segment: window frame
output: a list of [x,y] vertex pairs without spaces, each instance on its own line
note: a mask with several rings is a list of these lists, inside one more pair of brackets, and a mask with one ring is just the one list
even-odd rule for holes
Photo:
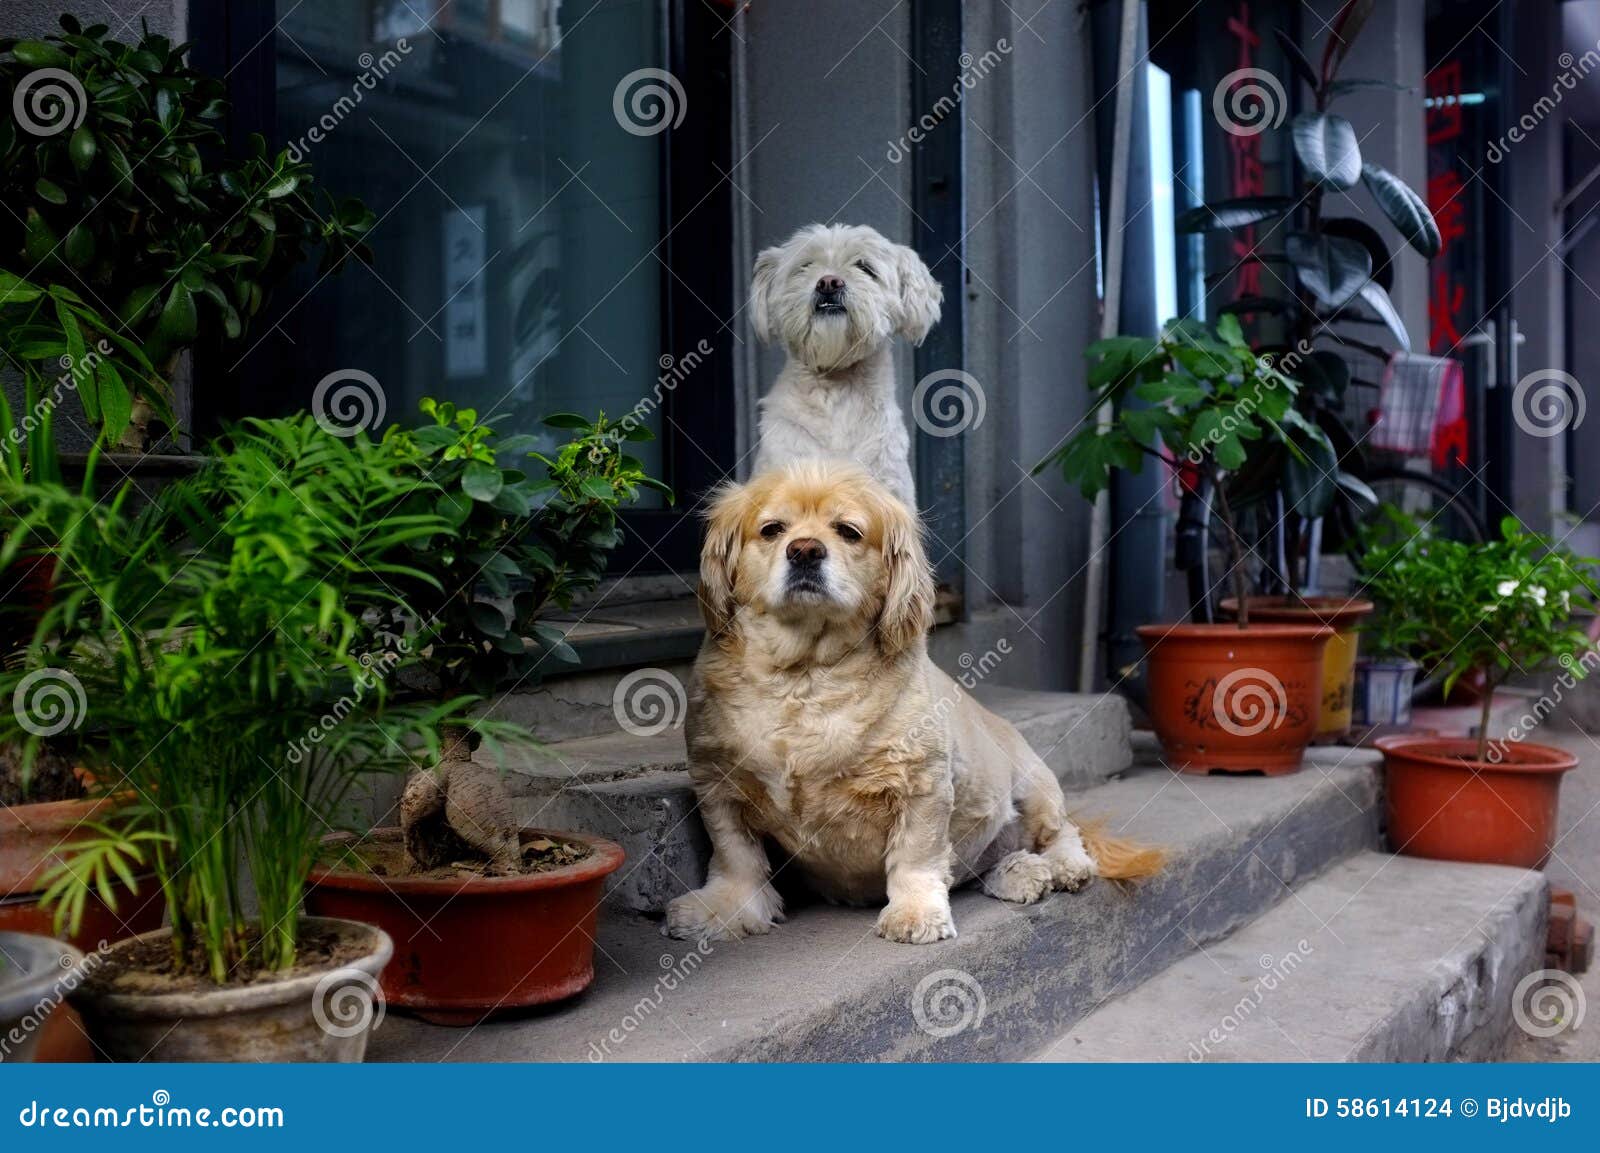
[[[671,508],[624,512],[625,542],[611,555],[611,575],[693,571],[698,564],[699,532],[693,515],[704,494],[732,473],[737,461],[734,360],[734,315],[732,147],[733,135],[732,32],[717,10],[697,0],[660,0],[665,66],[682,85],[690,118],[680,128],[661,132],[660,242],[661,357],[681,357],[706,340],[712,347],[680,386],[665,390],[660,406],[663,471],[677,498]],[[225,79],[232,108],[223,130],[230,150],[243,149],[250,134],[258,132],[280,148],[276,111],[276,0],[231,0],[224,4],[193,5],[189,13],[194,67]],[[232,378],[227,387],[194,389],[192,427],[203,437],[244,416],[273,412],[276,389],[266,357],[229,372],[230,357],[221,349],[196,350],[195,377],[200,381]],[[699,259],[706,252],[729,254],[725,261]],[[706,123],[721,125],[722,131],[706,131]]]

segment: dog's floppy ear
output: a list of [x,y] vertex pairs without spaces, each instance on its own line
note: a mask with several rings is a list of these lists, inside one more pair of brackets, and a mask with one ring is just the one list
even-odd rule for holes
[[783,250],[779,247],[771,247],[760,252],[755,262],[751,290],[750,306],[752,327],[759,339],[765,342],[775,338],[772,323],[773,311],[771,295],[775,287]]
[[887,563],[888,579],[884,603],[877,625],[879,645],[886,656],[898,655],[932,627],[935,590],[933,578],[922,541],[920,523],[915,513],[900,501],[885,493],[881,512],[884,528],[882,549]]
[[900,307],[896,331],[915,345],[921,344],[941,316],[942,288],[918,254],[910,247],[895,245],[895,254],[900,290]]
[[713,638],[718,638],[731,622],[735,610],[734,583],[742,540],[743,523],[747,493],[743,486],[728,484],[721,487],[714,496],[707,512],[707,535],[701,552],[698,597],[707,628]]

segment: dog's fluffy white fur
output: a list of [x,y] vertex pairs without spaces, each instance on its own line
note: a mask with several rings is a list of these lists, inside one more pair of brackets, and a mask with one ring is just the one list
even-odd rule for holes
[[774,841],[815,889],[830,899],[850,903],[887,902],[876,921],[879,934],[894,941],[924,943],[955,936],[948,889],[974,877],[999,899],[1031,903],[1054,889],[1077,890],[1093,876],[1135,877],[1155,871],[1160,854],[1073,825],[1054,775],[1011,725],[983,708],[930,662],[925,642],[935,593],[914,512],[857,467],[810,461],[758,476],[747,485],[726,488],[713,503],[701,565],[701,601],[709,632],[692,675],[686,728],[690,771],[714,851],[706,886],[670,902],[665,931],[674,937],[707,939],[766,933],[783,913],[763,841]]
[[896,393],[891,344],[897,335],[919,345],[939,319],[943,290],[914,250],[891,242],[871,227],[816,224],[799,230],[785,244],[762,251],[755,262],[751,305],[752,323],[760,339],[783,343],[789,358],[761,405],[756,474],[797,460],[816,458],[854,460],[910,507],[916,507],[908,431]]

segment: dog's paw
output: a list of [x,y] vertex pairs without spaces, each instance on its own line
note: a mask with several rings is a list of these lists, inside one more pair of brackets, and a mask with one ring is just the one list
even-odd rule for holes
[[1040,900],[1050,891],[1055,882],[1054,869],[1051,861],[1038,854],[1026,851],[1015,851],[1002,858],[983,878],[983,889],[990,895],[1004,901],[1027,904]]
[[704,887],[677,898],[668,904],[663,935],[686,940],[725,940],[769,933],[781,916],[781,901],[769,885],[752,889],[714,881]]
[[956,930],[948,901],[915,903],[911,902],[891,903],[881,911],[876,924],[876,933],[889,940],[903,943],[926,944],[955,937]]
[[1051,883],[1054,888],[1074,893],[1083,888],[1098,872],[1098,867],[1077,837],[1056,842],[1044,856],[1051,869]]

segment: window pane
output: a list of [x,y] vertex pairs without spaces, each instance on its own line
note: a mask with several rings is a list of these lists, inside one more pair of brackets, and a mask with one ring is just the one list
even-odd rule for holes
[[[604,0],[592,6],[537,0],[279,0],[276,40],[278,136],[312,162],[321,187],[362,198],[380,218],[370,238],[376,262],[322,279],[310,272],[280,295],[292,305],[273,340],[291,344],[278,354],[295,367],[292,389],[304,404],[318,380],[341,369],[371,373],[383,390],[389,420],[410,420],[425,394],[508,415],[501,428],[541,433],[540,416],[565,410],[621,416],[652,393],[660,350],[661,266],[653,255],[660,233],[660,136],[626,130],[612,110],[620,79],[636,69],[661,67],[662,38],[657,0]],[[660,440],[636,446],[648,467],[660,476]],[[646,421],[660,436],[660,415],[648,404]]]

